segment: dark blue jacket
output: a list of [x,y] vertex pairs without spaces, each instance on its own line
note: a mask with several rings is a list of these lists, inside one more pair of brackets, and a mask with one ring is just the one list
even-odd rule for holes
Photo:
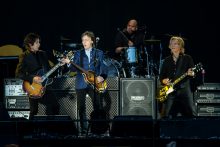
[[[103,62],[104,58],[104,56],[103,51],[102,51],[98,49],[92,48],[90,56],[90,64],[88,57],[85,52],[85,49],[79,50],[77,50],[74,54],[73,62],[84,69],[84,70],[89,71],[89,70],[95,72],[95,76],[102,76],[105,80],[107,77],[107,68]],[[73,65],[70,65],[70,70],[73,71],[77,71],[75,84],[75,88],[78,89],[83,89],[88,88],[89,85],[86,83],[82,74],[81,70],[80,70]],[[81,62],[82,59],[82,64]]]

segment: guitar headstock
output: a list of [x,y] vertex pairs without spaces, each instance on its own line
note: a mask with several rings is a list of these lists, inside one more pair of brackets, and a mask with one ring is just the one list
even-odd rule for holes
[[55,57],[59,58],[63,58],[68,57],[70,59],[72,59],[74,54],[74,52],[72,51],[67,51],[69,52],[65,51],[63,53],[53,50],[53,53]]
[[197,73],[203,70],[203,66],[202,63],[199,63],[195,65],[194,68],[191,69],[196,73]]
[[70,51],[66,53],[65,56],[65,57],[69,57],[67,58],[72,59],[74,55],[74,52],[72,51]]

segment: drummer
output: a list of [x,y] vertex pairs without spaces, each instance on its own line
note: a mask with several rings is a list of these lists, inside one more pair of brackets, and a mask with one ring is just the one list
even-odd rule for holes
[[[118,30],[118,32],[116,35],[114,43],[114,58],[120,62],[122,62],[126,64],[134,63],[135,60],[136,66],[141,64],[143,63],[140,63],[142,51],[143,44],[145,36],[145,28],[139,29],[138,28],[138,23],[136,19],[130,19],[127,24],[126,28],[125,28],[122,30]],[[128,49],[130,48],[133,49],[129,53],[125,51]],[[133,58],[135,57],[136,59]],[[125,64],[124,66],[126,66]]]

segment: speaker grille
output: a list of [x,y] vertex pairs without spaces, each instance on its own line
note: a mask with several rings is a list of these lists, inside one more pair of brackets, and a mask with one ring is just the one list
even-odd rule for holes
[[117,77],[112,77],[114,78],[107,78],[106,82],[107,80],[107,84],[108,90],[119,90],[119,83],[117,82],[119,82]]
[[[107,114],[108,119],[113,119],[114,117],[115,116],[119,114],[118,111],[119,113],[118,106],[118,98],[119,96],[118,91],[109,91],[104,95],[103,104],[104,108]],[[86,103],[86,108],[87,118],[90,119],[90,115],[93,110],[94,110],[92,105],[92,101],[90,97],[87,94]]]
[[121,100],[120,105],[121,111],[121,115],[145,115],[155,117],[155,82],[154,78],[145,79],[139,78],[122,78],[120,81],[121,87]]
[[[55,99],[52,101],[56,101],[59,105],[60,111],[59,110],[59,115],[69,115],[72,119],[76,119],[78,118],[77,113],[77,97],[75,91],[75,77],[73,78],[68,78],[62,77],[64,78],[55,78],[53,79],[53,83],[47,87],[47,94],[50,95],[54,95],[52,99]],[[109,120],[115,118],[113,117],[119,114],[118,106],[119,106],[118,97],[119,99],[119,92],[118,94],[119,89],[118,78],[116,77],[110,77],[112,78],[107,78],[108,90],[106,94],[104,96],[103,103],[104,107],[107,112]],[[93,110],[92,102],[90,97],[88,96],[86,100],[86,110],[88,118],[89,119],[90,119],[90,115]],[[45,115],[46,113],[46,107],[45,105],[40,103],[39,108],[38,115]],[[53,96],[49,96],[48,99]]]
[[[56,102],[58,107],[54,109],[60,110],[59,111],[57,115],[67,115],[71,117],[71,119],[77,119],[77,101],[75,92],[55,92],[50,90],[46,91],[50,94],[51,93],[53,93],[54,97],[53,98],[55,107],[57,105],[55,104]],[[45,103],[39,103],[38,115],[46,115],[46,107]],[[51,97],[46,97],[49,99],[51,99]]]
[[47,90],[75,90],[75,78],[59,77],[61,78],[55,78],[51,79],[53,80],[53,83],[52,84],[47,86]]

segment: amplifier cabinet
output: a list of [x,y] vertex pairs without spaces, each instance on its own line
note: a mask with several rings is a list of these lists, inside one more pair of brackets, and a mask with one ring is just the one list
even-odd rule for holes
[[10,79],[4,79],[4,96],[25,96],[28,94],[24,92],[26,91],[24,91],[22,86],[23,82],[21,79],[12,78]]
[[220,116],[220,105],[218,104],[197,104],[197,116]]
[[6,78],[8,79],[4,79],[4,100],[5,108],[8,109],[29,109],[29,100],[26,92],[24,91],[22,86],[23,82],[21,79],[15,78]]
[[220,83],[204,83],[204,84],[197,87],[197,90],[201,90],[202,91],[206,90],[215,91],[220,91]]
[[5,105],[6,109],[27,109],[31,108],[29,106],[29,100],[27,96],[15,96],[11,97],[5,97],[4,100]]
[[208,91],[206,90],[204,91],[199,91],[195,92],[195,102],[198,103],[219,103],[220,105],[220,91],[214,91],[208,90]]
[[152,116],[152,118],[155,118],[156,111],[155,110],[155,78],[121,78],[120,81],[120,109],[121,115],[139,115]]
[[10,111],[12,110],[8,111],[8,113],[11,119],[12,118],[22,118],[29,119],[29,115],[30,111]]

